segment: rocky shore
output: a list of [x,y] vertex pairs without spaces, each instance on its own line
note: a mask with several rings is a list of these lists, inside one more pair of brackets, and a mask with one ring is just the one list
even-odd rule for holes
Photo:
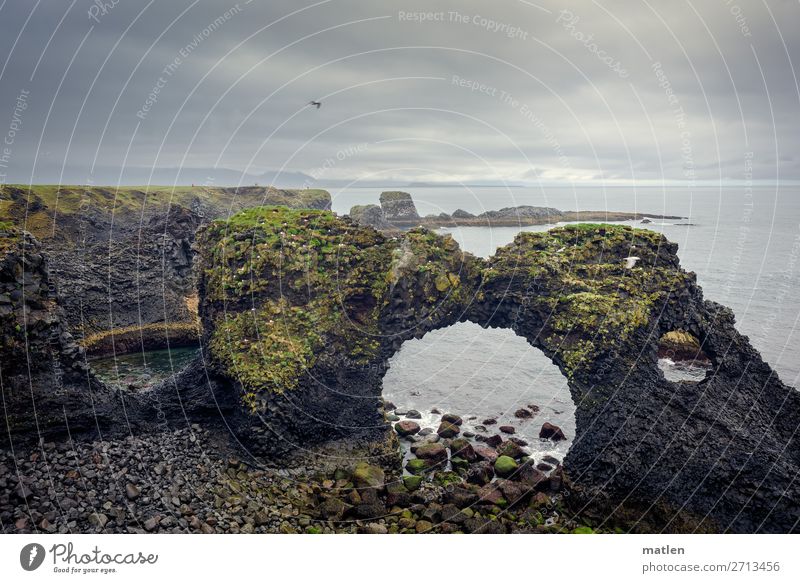
[[[192,297],[200,322],[201,355],[164,382],[134,390],[108,385],[94,375],[83,347],[69,331],[86,303],[108,316],[107,288],[86,295],[79,284],[64,290],[54,272],[64,266],[52,246],[5,222],[0,225],[0,329],[4,430],[0,435],[0,518],[4,532],[164,531],[237,532],[541,532],[615,528],[675,532],[794,532],[798,526],[798,393],[783,383],[736,327],[732,311],[705,298],[694,274],[681,268],[676,245],[653,231],[608,224],[567,225],[544,232],[523,232],[485,261],[462,251],[454,240],[420,227],[388,235],[323,210],[273,206],[248,209],[201,227],[195,237],[192,208],[171,209],[162,224],[176,236],[149,249],[146,294],[136,295],[135,261],[121,261],[119,306],[131,319],[142,301],[150,312],[137,326],[171,306],[151,304],[155,281],[176,276],[175,303],[193,322]],[[437,427],[418,426],[413,416],[383,404],[382,381],[390,360],[406,340],[464,321],[511,330],[542,351],[564,373],[576,410],[573,443],[563,460],[533,459],[510,426],[484,420],[468,435],[456,414],[440,414]],[[662,350],[705,355],[709,373],[694,383],[667,379],[657,361]],[[381,198],[392,215],[411,220],[411,207],[403,192]],[[567,438],[560,428],[542,423],[539,439]],[[99,285],[97,274],[69,281]],[[399,438],[409,449],[401,463]],[[178,260],[166,272],[165,257]],[[335,468],[317,462],[337,459]]]
[[[378,466],[356,461],[331,471],[315,471],[304,466],[288,468],[262,467],[243,461],[236,450],[219,440],[216,433],[196,424],[181,430],[95,442],[45,442],[24,452],[0,451],[0,533],[373,533],[422,533],[595,532],[568,508],[569,486],[558,465],[546,478],[526,460],[505,478],[488,478],[486,462],[474,462],[474,470],[439,470],[434,463],[414,475],[394,475]],[[451,452],[461,446],[457,438],[446,445]],[[469,450],[461,448],[460,455],[471,457]]]
[[431,228],[476,226],[483,227],[526,226],[552,224],[560,222],[615,222],[636,220],[646,224],[654,219],[665,220],[682,220],[686,217],[666,215],[651,213],[583,210],[579,211],[564,211],[550,207],[540,207],[525,205],[486,211],[477,215],[461,209],[456,210],[452,214],[444,213],[420,216],[410,193],[398,191],[387,191],[380,195],[380,206],[374,204],[353,206],[348,214],[355,222],[384,231],[403,230],[420,226]]

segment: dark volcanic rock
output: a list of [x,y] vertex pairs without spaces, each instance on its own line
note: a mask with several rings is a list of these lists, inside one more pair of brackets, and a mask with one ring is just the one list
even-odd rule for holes
[[437,431],[438,435],[445,438],[451,438],[457,435],[460,431],[459,426],[445,421],[441,423]]
[[561,428],[548,422],[545,422],[540,430],[539,437],[543,439],[550,439],[554,441],[559,441],[567,439]]
[[[230,425],[255,454],[276,457],[288,443],[313,444],[343,438],[359,444],[379,443],[387,437],[380,407],[381,381],[389,360],[406,340],[466,319],[484,326],[514,329],[553,360],[565,374],[576,409],[576,436],[562,466],[594,500],[622,501],[646,511],[656,500],[661,511],[678,510],[702,521],[701,528],[746,532],[757,529],[786,533],[797,527],[800,511],[792,501],[800,498],[800,449],[797,445],[796,421],[800,416],[800,395],[782,382],[735,327],[732,311],[705,299],[693,273],[681,270],[676,246],[657,233],[618,225],[573,224],[542,232],[524,232],[486,261],[461,252],[454,240],[417,228],[389,240],[372,230],[318,211],[284,211],[269,209],[208,227],[198,239],[203,336],[209,339],[211,368],[245,404]],[[715,371],[698,385],[666,381],[657,364],[658,338],[671,330],[685,330],[699,340]],[[259,329],[270,330],[272,346],[294,345],[300,349],[284,355],[248,349],[254,318]],[[393,198],[395,216],[408,216],[408,197]],[[258,274],[245,269],[254,253],[261,257]],[[633,246],[640,261],[633,269],[624,266]],[[309,260],[315,264],[309,283]]]
[[442,415],[441,421],[453,424],[458,426],[462,426],[463,421],[461,417],[457,415],[449,413],[445,413],[447,414]]
[[350,218],[360,225],[372,227],[379,230],[384,230],[391,229],[392,225],[387,221],[380,206],[371,204],[369,205],[358,205],[351,208],[349,214]]
[[452,213],[451,217],[455,219],[471,219],[475,218],[475,215],[467,211],[460,209],[458,209]]
[[420,432],[420,426],[416,422],[409,420],[405,420],[399,422],[394,425],[395,429],[400,436],[410,436]]
[[398,223],[419,222],[419,216],[412,198],[409,193],[397,191],[382,192],[379,199],[385,220],[391,223]]

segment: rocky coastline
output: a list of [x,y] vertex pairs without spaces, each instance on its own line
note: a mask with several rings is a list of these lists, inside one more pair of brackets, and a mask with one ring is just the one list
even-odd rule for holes
[[[140,320],[131,317],[145,299],[132,282],[140,259],[122,264],[118,275],[129,319],[106,328],[95,318],[97,336],[73,334],[77,321],[110,308],[99,304],[109,289],[86,296],[80,280],[97,286],[96,272],[65,286],[56,274],[66,272],[52,240],[44,242],[4,221],[0,270],[0,362],[6,430],[0,434],[0,516],[3,532],[583,532],[595,531],[736,532],[794,532],[798,523],[796,474],[800,463],[794,426],[800,411],[798,392],[784,385],[735,327],[732,311],[704,298],[693,274],[680,268],[676,245],[655,232],[610,224],[569,225],[541,233],[524,232],[486,261],[461,251],[454,239],[420,228],[382,232],[322,209],[308,209],[302,193],[293,193],[294,206],[255,206],[206,224],[190,204],[151,223],[174,237],[147,249],[146,289],[155,294],[155,281],[175,276],[174,306],[186,338],[197,337],[201,355],[179,373],[144,391],[129,391],[104,384],[93,374],[85,345],[101,353],[117,342],[141,349],[142,334],[173,339],[164,322],[164,299]],[[462,432],[459,415],[442,413],[437,427],[420,427],[409,413],[383,402],[381,389],[388,362],[405,340],[463,321],[511,329],[555,362],[566,378],[576,407],[576,436],[564,460],[532,459],[509,428],[482,423],[487,432]],[[707,358],[710,373],[698,382],[667,381],[656,363],[664,350]],[[382,198],[391,216],[412,222],[408,197],[395,193]],[[563,438],[559,427],[542,424],[540,439]]]
[[651,223],[652,219],[665,220],[682,220],[687,217],[636,212],[600,211],[564,211],[550,207],[540,207],[525,205],[486,211],[477,215],[461,209],[456,210],[452,214],[444,213],[420,216],[410,193],[399,191],[387,191],[380,194],[380,205],[359,205],[351,208],[349,215],[357,223],[384,231],[403,230],[421,226],[429,228],[456,227],[513,227],[555,224],[561,222],[606,222],[639,221],[645,224]]

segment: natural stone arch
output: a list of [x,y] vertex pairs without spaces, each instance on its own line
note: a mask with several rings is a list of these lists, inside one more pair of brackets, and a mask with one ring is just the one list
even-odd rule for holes
[[[770,530],[787,531],[796,528],[798,452],[795,436],[800,405],[796,391],[783,385],[735,327],[731,311],[704,299],[693,274],[680,270],[676,246],[654,232],[609,225],[576,225],[539,233],[523,233],[485,262],[461,251],[453,240],[419,229],[393,239],[325,212],[265,208],[246,211],[227,222],[213,224],[199,235],[201,316],[210,359],[216,374],[239,394],[242,403],[231,422],[257,455],[273,457],[327,441],[342,440],[357,449],[385,454],[389,432],[380,407],[381,380],[388,358],[408,339],[465,319],[486,326],[510,328],[544,353],[565,373],[576,407],[577,438],[563,464],[591,506],[662,513],[668,528],[677,512],[702,528],[756,531],[768,517]],[[696,335],[714,365],[714,373],[697,385],[667,382],[657,368],[657,342],[666,331],[682,329]]]

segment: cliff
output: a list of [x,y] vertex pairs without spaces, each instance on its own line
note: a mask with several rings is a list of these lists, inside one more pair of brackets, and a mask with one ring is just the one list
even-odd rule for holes
[[59,286],[64,307],[64,324],[80,341],[91,336],[90,347],[109,343],[102,336],[117,330],[162,323],[179,336],[187,323],[196,321],[195,285],[192,267],[194,253],[192,247],[197,228],[211,220],[225,217],[242,209],[267,204],[326,209],[330,207],[330,194],[323,190],[283,190],[270,187],[155,187],[127,188],[40,185],[29,187],[11,185],[0,188],[0,219],[30,232],[40,240],[44,251],[51,259],[51,277]]
[[6,224],[0,226],[0,371],[2,377],[2,415],[5,423],[0,436],[0,443],[21,439],[27,440],[103,428],[110,422],[113,396],[91,373],[83,351],[62,323],[64,314],[55,285],[50,275],[47,259],[38,240]]

